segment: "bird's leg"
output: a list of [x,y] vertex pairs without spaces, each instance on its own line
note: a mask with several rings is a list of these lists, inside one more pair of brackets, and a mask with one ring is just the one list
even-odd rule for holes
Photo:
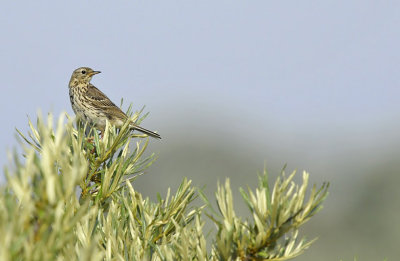
[[90,151],[91,154],[94,154],[96,151],[96,147],[94,146],[96,146],[94,141],[94,137],[92,136],[93,137],[88,137],[87,140],[87,142],[93,145],[93,147]]
[[[88,142],[92,143],[94,147],[91,151],[92,154],[96,152],[96,150],[95,146],[96,146],[94,141],[94,137],[93,136],[87,139],[88,141]],[[103,139],[105,130],[102,130],[101,128],[100,133],[100,139]]]
[[[93,143],[94,139],[94,136],[90,136],[92,137],[88,137],[87,140],[88,142]],[[104,135],[104,130],[99,130],[100,132],[100,136],[99,134],[100,139],[103,139]]]

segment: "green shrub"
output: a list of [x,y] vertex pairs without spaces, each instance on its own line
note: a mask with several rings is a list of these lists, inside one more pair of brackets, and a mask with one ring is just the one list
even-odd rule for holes
[[[51,114],[46,120],[39,116],[35,127],[29,120],[30,132],[27,136],[18,131],[25,143],[22,143],[24,159],[15,154],[12,166],[6,169],[6,184],[0,189],[0,260],[285,260],[297,256],[313,242],[298,238],[298,229],[321,209],[321,205],[327,194],[328,185],[324,184],[318,190],[315,185],[306,199],[309,175],[303,172],[303,183],[297,186],[292,180],[296,172],[286,177],[284,173],[276,180],[271,191],[266,171],[259,178],[259,185],[256,191],[240,189],[242,196],[250,211],[250,219],[243,219],[235,215],[229,179],[219,185],[216,194],[217,210],[213,210],[209,202],[202,193],[193,187],[190,180],[184,179],[174,195],[168,190],[166,197],[153,202],[134,189],[134,180],[155,161],[155,155],[143,156],[149,140],[142,135],[136,135],[129,132],[127,124],[119,131],[108,125],[102,139],[96,131],[80,124],[76,128],[71,120],[64,124],[65,116],[61,116],[54,128]],[[207,240],[203,232],[204,222],[208,217],[215,223],[217,230],[215,238]],[[193,200],[199,196],[205,201],[202,206],[193,206]],[[132,117],[137,121],[138,113]]]

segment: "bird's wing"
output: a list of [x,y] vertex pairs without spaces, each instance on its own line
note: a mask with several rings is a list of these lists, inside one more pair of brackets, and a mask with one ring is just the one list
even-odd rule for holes
[[86,94],[86,97],[97,106],[116,106],[106,95],[94,86],[90,84],[88,87]]
[[103,108],[107,110],[111,110],[115,114],[121,118],[126,118],[126,114],[117,106],[102,92],[97,88],[94,85],[90,84],[86,92],[86,96],[91,102],[94,106]]

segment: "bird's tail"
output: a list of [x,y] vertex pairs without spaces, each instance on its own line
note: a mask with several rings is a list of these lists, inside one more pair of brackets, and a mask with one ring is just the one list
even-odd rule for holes
[[132,130],[136,130],[143,133],[148,135],[149,136],[159,139],[161,139],[161,136],[157,133],[151,131],[136,125],[132,124],[131,123],[130,129]]

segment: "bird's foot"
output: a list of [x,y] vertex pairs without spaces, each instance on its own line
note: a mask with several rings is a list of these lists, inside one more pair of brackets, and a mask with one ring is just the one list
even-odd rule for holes
[[94,141],[94,137],[92,136],[93,137],[89,137],[85,140],[94,147],[90,150],[91,155],[92,154],[96,153],[96,146]]

